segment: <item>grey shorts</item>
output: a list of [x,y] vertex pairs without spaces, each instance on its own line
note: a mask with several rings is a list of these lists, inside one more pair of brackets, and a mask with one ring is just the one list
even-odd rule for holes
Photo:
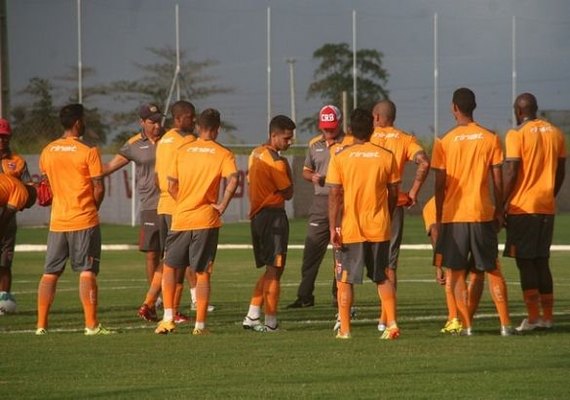
[[[16,216],[14,213],[6,223],[6,228],[4,236],[0,240],[0,267],[5,268],[11,268],[15,249],[17,228]],[[0,214],[2,211],[0,207]]]
[[140,214],[141,223],[140,221],[139,242],[139,250],[143,252],[161,252],[159,228],[159,218],[156,210],[142,210]]
[[337,281],[353,284],[363,284],[364,267],[366,267],[367,277],[374,282],[379,283],[385,281],[387,278],[385,270],[388,266],[389,258],[389,251],[390,241],[382,242],[367,242],[346,244],[340,249],[335,249],[334,253],[335,257],[335,275]]
[[215,259],[218,242],[219,228],[184,231],[170,231],[166,240],[164,263],[171,267],[178,268],[183,268],[188,267],[197,272],[203,272],[210,268]]
[[554,223],[554,215],[542,214],[525,214],[521,215],[507,215],[506,241],[505,248],[503,255],[507,257],[512,257],[524,259],[550,258],[550,247],[553,239]]
[[441,230],[435,248],[434,260],[433,264],[436,266],[441,266],[456,270],[466,270],[473,267],[479,271],[491,271],[497,268],[498,246],[497,234],[494,227],[494,222],[482,222],[480,223],[445,223],[441,225]]
[[252,218],[250,227],[251,231],[255,262],[257,269],[266,266],[284,267],[286,262],[286,258],[289,234],[289,222],[285,210],[281,208],[264,208]]
[[391,221],[391,233],[390,246],[389,267],[395,270],[398,266],[398,262],[400,251],[400,247],[402,242],[404,219],[404,207],[400,206],[396,206]]
[[99,225],[83,230],[68,232],[54,232],[50,231],[48,234],[46,258],[44,269],[44,273],[56,273],[64,270],[67,260],[70,259],[72,269],[77,272],[90,271],[96,274],[99,272],[99,268],[101,251],[101,237]]
[[169,214],[159,214],[158,217],[159,230],[160,248],[161,255],[163,256],[166,244],[166,239],[171,226],[172,220],[172,216]]

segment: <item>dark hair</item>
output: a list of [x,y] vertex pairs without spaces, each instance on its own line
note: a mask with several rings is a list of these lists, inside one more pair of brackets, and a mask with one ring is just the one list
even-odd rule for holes
[[220,127],[221,123],[220,114],[218,110],[212,108],[208,108],[201,113],[198,119],[198,125],[202,128],[208,130],[216,130]]
[[472,116],[473,112],[476,107],[475,95],[473,91],[467,88],[458,88],[453,94],[452,102],[455,104],[461,113],[468,116]]
[[371,112],[365,109],[361,108],[357,108],[352,111],[350,118],[351,129],[353,136],[361,140],[368,140],[371,135],[373,131],[373,117]]
[[179,100],[172,105],[170,109],[171,114],[173,118],[176,118],[181,115],[190,112],[194,115],[196,114],[196,110],[194,105],[191,103],[187,101],[181,100]]
[[79,104],[70,104],[63,107],[60,111],[59,115],[60,121],[63,126],[65,130],[71,129],[75,123],[79,120],[83,118],[84,113],[84,109],[83,105]]
[[277,115],[270,121],[269,128],[270,133],[281,131],[289,130],[293,130],[296,128],[296,124],[288,117],[284,115]]

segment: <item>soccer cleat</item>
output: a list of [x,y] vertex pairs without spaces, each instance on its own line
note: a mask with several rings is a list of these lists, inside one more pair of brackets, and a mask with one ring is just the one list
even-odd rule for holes
[[339,330],[335,337],[336,339],[343,340],[347,340],[352,338],[351,333],[349,332],[345,333],[341,333],[340,330]]
[[386,325],[384,323],[380,322],[379,324],[378,322],[377,328],[379,332],[384,332],[386,329]]
[[391,326],[386,328],[382,335],[381,335],[380,339],[385,340],[392,340],[397,339],[400,335],[400,330],[395,323]]
[[510,326],[501,326],[500,333],[502,337],[512,336],[518,333],[512,326],[508,325]]
[[242,323],[242,327],[245,329],[254,329],[255,326],[261,325],[260,319],[258,318],[252,318],[246,315]]
[[190,318],[183,314],[179,312],[176,312],[173,320],[175,324],[177,324],[186,323],[190,321]]
[[154,322],[158,321],[158,319],[155,308],[152,308],[145,304],[144,304],[139,308],[138,312],[138,316],[143,319],[150,322]]
[[192,332],[192,335],[197,336],[205,336],[210,334],[209,330],[205,329],[194,328]]
[[463,328],[458,332],[454,334],[456,334],[460,336],[473,336],[472,328],[470,327],[468,328]]
[[306,300],[299,298],[297,298],[294,302],[286,306],[286,308],[290,309],[301,308],[313,307],[314,305],[314,298],[308,299],[310,300]]
[[454,318],[446,322],[445,326],[440,330],[440,333],[444,333],[444,334],[448,333],[454,335],[452,334],[457,334],[461,332],[462,328],[462,325],[457,318]]
[[103,327],[102,327],[100,323],[97,327],[93,328],[91,328],[85,327],[84,334],[85,336],[106,335],[114,334],[115,332]]
[[176,325],[173,321],[167,321],[161,320],[163,321],[160,321],[156,329],[155,328],[155,333],[158,334],[166,335],[166,334],[174,332]]
[[37,328],[35,332],[35,335],[40,336],[45,335],[49,334],[48,333],[47,329],[43,328]]
[[521,332],[525,332],[532,331],[536,329],[541,327],[542,323],[541,319],[539,319],[534,323],[528,322],[530,321],[526,318],[522,321],[520,326],[516,328],[516,331]]
[[341,324],[340,320],[341,319],[337,317],[334,327],[333,326],[333,331],[339,331],[340,329]]
[[279,329],[278,325],[274,326],[276,327],[271,327],[267,325],[264,324],[254,325],[253,329],[255,332],[266,333],[273,333],[278,331]]
[[543,329],[551,329],[553,328],[553,324],[552,320],[541,320],[543,319],[539,320],[539,327]]
[[[209,304],[207,310],[209,312],[213,312],[216,308],[216,306],[214,305]],[[196,302],[192,302],[191,305],[191,309],[192,311],[196,311],[197,309],[197,304]]]

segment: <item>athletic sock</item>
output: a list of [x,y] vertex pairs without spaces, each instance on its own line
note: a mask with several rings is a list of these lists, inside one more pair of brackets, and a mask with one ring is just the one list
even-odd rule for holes
[[529,322],[534,323],[539,319],[540,315],[540,308],[541,297],[539,293],[538,289],[529,289],[523,291],[523,298],[526,306],[528,319]]
[[248,317],[253,320],[256,320],[260,318],[261,311],[260,306],[252,305],[250,305],[248,310],[247,317]]
[[175,287],[173,308],[175,313],[179,312],[181,301],[182,296],[184,287],[183,288],[183,283],[176,283]]
[[154,308],[159,295],[161,291],[162,279],[162,269],[161,269],[154,272],[152,281],[150,286],[145,297],[144,304],[151,308]]
[[507,326],[511,325],[508,307],[508,294],[505,281],[500,268],[496,268],[494,271],[487,272],[489,279],[489,287],[491,294],[493,300],[496,308],[499,315],[501,326]]
[[385,314],[386,320],[386,326],[390,326],[396,323],[396,291],[391,281],[387,280],[377,285],[377,289],[379,297],[382,303]]
[[210,274],[207,272],[197,272],[196,295],[196,323],[200,322],[205,324],[207,316],[207,312],[209,300],[210,290]]
[[458,317],[457,307],[454,294],[451,285],[451,270],[446,268],[445,272],[446,276],[445,291],[446,301],[448,312],[448,322]]
[[280,281],[274,278],[264,279],[264,292],[265,314],[276,315],[277,311],[280,294]]
[[476,272],[470,272],[469,275],[470,278],[467,290],[468,306],[470,317],[472,319],[475,313],[478,308],[484,287],[484,273]]
[[263,305],[264,295],[264,288],[265,274],[262,274],[258,280],[255,285],[250,303],[251,305],[255,306],[260,307]]
[[455,300],[459,317],[461,321],[464,328],[466,329],[471,327],[471,320],[467,303],[467,290],[465,280],[465,270],[451,270],[451,286]]
[[351,316],[350,311],[352,306],[353,300],[353,287],[351,284],[343,282],[337,282],[338,292],[337,296],[338,310],[340,321],[340,332],[344,334],[350,333],[351,327]]
[[191,287],[193,288],[190,288],[191,301],[193,304],[197,302],[196,292],[196,288],[195,287]]
[[277,326],[277,316],[275,315],[265,314],[265,325],[271,328],[276,328]]
[[549,293],[545,294],[541,294],[540,297],[541,307],[542,305],[543,319],[546,321],[552,321],[553,319],[553,315],[554,297],[553,293]]
[[48,328],[48,318],[49,310],[54,299],[57,283],[59,277],[54,274],[44,274],[41,279],[39,285],[38,290],[37,309],[37,328]]
[[162,281],[162,292],[165,315],[167,309],[173,309],[174,305],[176,286],[176,269],[165,264],[163,266]]
[[98,327],[97,310],[97,302],[98,298],[96,277],[94,273],[90,271],[83,271],[80,275],[79,290],[81,301],[83,306],[85,321],[85,327],[92,329]]

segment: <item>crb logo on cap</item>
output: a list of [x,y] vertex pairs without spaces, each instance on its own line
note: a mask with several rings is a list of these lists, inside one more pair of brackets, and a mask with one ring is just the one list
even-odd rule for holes
[[158,111],[158,110],[157,106],[152,105],[149,107],[149,111],[152,113],[157,113]]
[[333,113],[326,113],[322,114],[321,113],[321,118],[320,118],[322,122],[334,122],[336,119],[336,115]]

